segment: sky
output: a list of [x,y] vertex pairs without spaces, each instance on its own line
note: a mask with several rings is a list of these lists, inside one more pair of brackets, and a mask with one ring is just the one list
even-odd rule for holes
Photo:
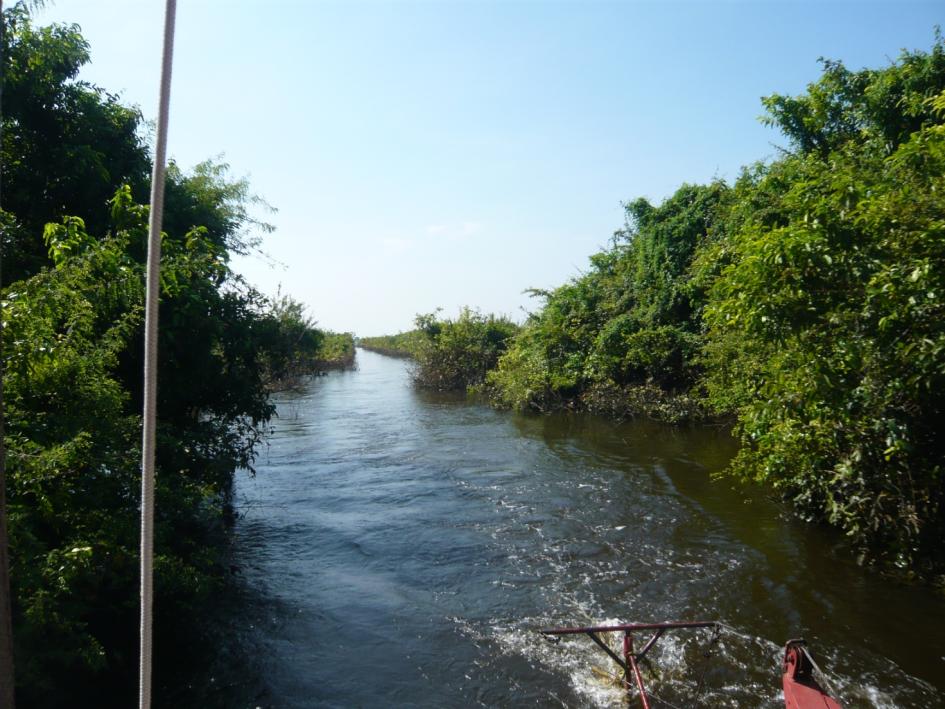
[[[416,314],[440,309],[451,318],[465,305],[519,319],[541,305],[524,293],[526,288],[552,288],[578,275],[623,223],[623,203],[642,196],[658,203],[682,184],[735,178],[741,166],[776,155],[785,139],[759,122],[765,94],[798,94],[820,75],[819,57],[841,60],[853,69],[885,67],[904,49],[930,49],[936,25],[945,24],[945,3],[939,2],[581,2],[321,2],[314,0],[178,0],[168,155],[185,169],[209,158],[223,161],[277,212],[256,214],[277,228],[263,243],[264,254],[235,259],[232,266],[265,294],[286,293],[305,303],[320,327],[367,336],[408,330]],[[156,117],[164,1],[158,0],[48,0],[36,23],[77,22],[91,45],[92,61],[79,76],[140,107],[147,120]]]

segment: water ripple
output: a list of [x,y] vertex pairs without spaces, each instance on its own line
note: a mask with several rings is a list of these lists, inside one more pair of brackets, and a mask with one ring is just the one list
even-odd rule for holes
[[405,363],[359,351],[360,369],[313,380],[307,391],[280,397],[274,435],[255,476],[238,480],[237,560],[246,589],[245,625],[237,636],[257,660],[258,677],[229,703],[281,707],[386,705],[409,706],[622,706],[622,693],[594,669],[609,671],[607,660],[587,639],[573,638],[551,646],[534,632],[545,625],[696,618],[722,619],[740,633],[726,635],[706,660],[706,632],[671,634],[656,644],[647,674],[654,693],[680,706],[777,707],[781,641],[804,633],[849,706],[929,706],[945,704],[940,641],[926,629],[945,627],[939,599],[921,589],[899,588],[847,562],[832,537],[790,521],[770,502],[709,479],[732,453],[732,442],[718,431],[670,429],[640,422],[618,426],[586,416],[517,417],[445,395],[415,393],[407,382]]

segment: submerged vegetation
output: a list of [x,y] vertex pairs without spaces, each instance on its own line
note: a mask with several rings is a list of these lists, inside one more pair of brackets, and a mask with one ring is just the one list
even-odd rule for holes
[[328,331],[323,331],[323,338],[316,355],[315,363],[317,372],[322,372],[329,369],[342,369],[352,367],[355,362],[356,353],[354,336],[351,332],[339,333]]
[[468,307],[461,309],[457,319],[441,318],[437,312],[417,316],[414,330],[395,335],[361,338],[357,344],[366,349],[390,356],[412,358],[415,364],[413,371],[414,382],[420,387],[441,390],[468,390],[483,386],[489,371],[495,367],[520,327],[506,317],[492,314],[485,315]]
[[309,376],[331,369],[347,368],[354,365],[355,352],[353,335],[349,333],[334,333],[317,328],[313,319],[306,314],[305,305],[281,293],[269,301],[267,316],[259,325],[272,331],[267,335],[272,344],[263,354],[264,379],[269,390],[279,390],[297,387]]
[[[945,44],[938,34],[930,52],[906,52],[886,69],[851,71],[838,62],[824,62],[823,76],[798,97],[774,95],[764,99],[765,122],[781,130],[790,144],[776,159],[747,167],[733,184],[685,185],[657,206],[641,198],[626,204],[626,222],[607,249],[591,257],[589,271],[552,291],[532,291],[544,304],[500,348],[478,349],[451,334],[458,325],[423,316],[418,322],[435,344],[419,349],[420,384],[459,388],[479,383],[496,405],[537,412],[576,408],[621,417],[641,415],[674,422],[714,419],[732,423],[742,445],[729,473],[773,486],[807,520],[825,522],[841,530],[865,560],[928,577],[945,572],[945,457],[938,425],[945,408]],[[475,376],[460,376],[458,362]]]
[[436,314],[421,315],[416,318],[417,329],[424,337],[415,355],[417,364],[414,374],[414,381],[421,387],[442,390],[465,390],[482,385],[487,374],[496,364],[518,329],[517,325],[504,316],[486,315],[464,307],[456,319],[438,319]]
[[614,235],[612,248],[591,257],[591,269],[584,275],[550,292],[532,292],[544,300],[544,307],[530,317],[525,328],[488,379],[492,395],[497,404],[523,410],[547,411],[559,408],[574,408],[620,416],[644,415],[671,421],[705,418],[706,410],[694,388],[700,379],[701,314],[705,297],[693,283],[690,271],[694,255],[714,223],[730,189],[718,183],[706,186],[684,186],[657,208],[642,198],[626,205],[627,224]]

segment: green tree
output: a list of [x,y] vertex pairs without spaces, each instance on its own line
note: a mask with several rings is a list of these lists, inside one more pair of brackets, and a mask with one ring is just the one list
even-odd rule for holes
[[[140,115],[104,91],[74,79],[89,51],[76,26],[33,27],[25,4],[4,9],[4,105],[2,143],[5,211],[0,212],[6,286],[3,293],[5,443],[9,453],[8,494],[19,698],[24,706],[102,704],[102,696],[122,707],[133,701],[137,643],[137,522],[141,397],[143,268],[148,209],[139,202],[147,189],[148,155],[139,139]],[[214,593],[224,586],[223,533],[234,469],[251,467],[274,407],[268,399],[266,373],[274,353],[303,351],[318,336],[293,302],[276,307],[229,269],[230,255],[250,251],[269,227],[254,217],[262,205],[250,194],[246,180],[231,180],[225,165],[207,161],[188,173],[173,166],[168,175],[162,262],[155,584],[160,601],[155,608],[156,686],[187,670],[187,651],[199,636]]]
[[260,319],[259,326],[263,331],[260,338],[264,344],[264,363],[267,386],[273,388],[291,385],[301,377],[317,370],[319,355],[326,338],[325,333],[316,328],[314,320],[307,315],[303,304],[280,292],[268,304]]
[[444,390],[465,390],[482,384],[488,371],[495,367],[498,361],[518,327],[507,318],[493,315],[484,315],[469,308],[463,308],[456,319],[437,319],[436,314],[418,315],[416,319],[417,328],[426,335],[426,339],[419,347],[416,357],[417,366],[414,375],[415,382],[422,387]]
[[57,222],[65,214],[81,217],[93,234],[104,234],[107,221],[104,207],[121,184],[130,184],[138,201],[146,198],[149,163],[146,149],[139,136],[141,120],[138,110],[122,105],[117,97],[76,78],[81,67],[89,61],[89,46],[75,24],[34,28],[28,6],[21,2],[3,10],[3,127],[0,153],[4,174],[4,209],[15,216],[17,228],[3,230],[2,251],[5,281],[11,282],[37,272],[47,262],[41,236],[46,223]]
[[592,409],[620,415],[646,414],[674,420],[702,415],[689,391],[698,381],[702,326],[700,317],[706,290],[692,284],[692,263],[697,251],[710,237],[729,200],[729,190],[722,182],[704,186],[685,185],[658,207],[641,198],[626,205],[626,226],[615,234],[611,248],[592,256],[589,272],[550,292],[535,292],[546,302],[529,320],[489,380],[493,399],[506,406],[543,411],[565,406]]
[[[945,531],[942,477],[944,460],[936,424],[943,412],[945,253],[942,191],[945,172],[945,127],[942,123],[943,95],[925,96],[930,87],[945,81],[941,39],[930,54],[909,53],[887,70],[861,73],[858,83],[837,82],[846,70],[833,63],[800,104],[819,103],[840,106],[834,125],[854,125],[857,129],[831,130],[829,142],[798,143],[799,152],[785,156],[745,189],[771,208],[744,217],[725,245],[727,263],[720,268],[706,313],[709,332],[707,385],[717,406],[737,409],[743,447],[732,468],[742,475],[771,483],[808,519],[824,520],[842,529],[865,556],[926,573],[942,567],[940,541]],[[876,110],[864,113],[879,95],[895,95],[899,113],[885,120]]]
[[931,51],[903,51],[895,63],[883,69],[850,70],[840,62],[822,59],[823,73],[818,81],[810,84],[804,94],[794,97],[775,94],[762,99],[767,112],[762,121],[781,130],[790,140],[792,148],[801,153],[815,153],[822,158],[851,141],[871,140],[889,155],[915,132],[936,121],[928,100],[945,90],[945,48],[940,31],[936,30],[935,40]]

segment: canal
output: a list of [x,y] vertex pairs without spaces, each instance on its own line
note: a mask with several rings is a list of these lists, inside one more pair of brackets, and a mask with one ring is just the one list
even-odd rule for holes
[[787,638],[803,636],[847,706],[926,707],[945,705],[945,603],[930,590],[897,584],[857,566],[835,535],[795,521],[761,491],[714,478],[735,451],[727,432],[712,428],[673,428],[639,421],[619,424],[580,415],[537,417],[498,412],[458,397],[419,392],[411,387],[407,362],[358,350],[359,369],[314,379],[303,391],[279,395],[274,434],[259,460],[257,476],[241,475],[236,485],[235,565],[247,606],[233,635],[252,659],[253,672],[232,687],[233,704],[264,707],[355,706],[620,706],[622,694],[602,676],[610,661],[581,636],[553,646],[535,632],[541,626],[615,621],[722,620],[731,628],[714,645],[704,630],[667,635],[656,645],[647,677],[655,695],[675,706],[778,707],[780,696],[780,646]]

